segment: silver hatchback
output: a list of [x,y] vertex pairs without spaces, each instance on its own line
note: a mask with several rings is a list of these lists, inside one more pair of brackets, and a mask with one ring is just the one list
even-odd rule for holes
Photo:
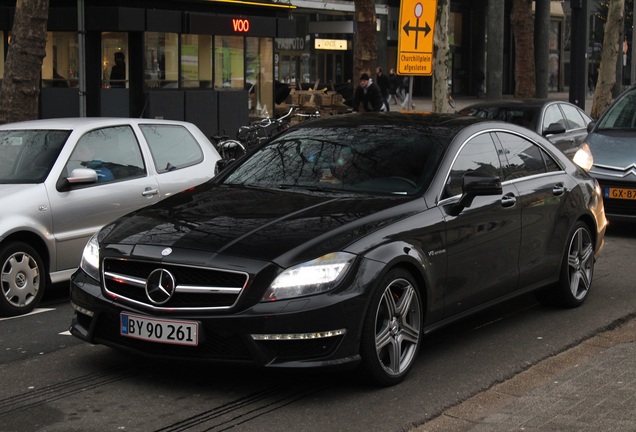
[[109,118],[74,118],[29,121],[0,126],[0,316],[18,315],[31,311],[41,300],[46,284],[67,281],[79,264],[83,249],[91,235],[107,223],[127,213],[157,202],[166,197],[209,180],[214,175],[216,163],[220,158],[213,145],[195,125],[185,122],[145,119]]

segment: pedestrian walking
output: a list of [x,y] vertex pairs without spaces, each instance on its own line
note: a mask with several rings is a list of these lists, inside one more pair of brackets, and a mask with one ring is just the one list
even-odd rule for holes
[[382,97],[384,102],[383,103],[384,110],[390,111],[389,98],[389,85],[390,85],[388,77],[384,75],[381,67],[376,67],[376,81],[381,91]]
[[397,105],[398,101],[400,104],[403,100],[399,94],[400,83],[399,85],[399,77],[395,74],[395,69],[391,68],[389,72],[388,81],[389,79],[389,103],[393,101],[392,105]]
[[415,109],[415,106],[409,93],[409,89],[410,77],[406,76],[405,76],[402,81],[402,92],[403,90],[404,98],[402,104],[401,103],[402,108],[407,108],[407,110],[410,104],[411,109]]
[[384,103],[381,91],[378,85],[371,80],[368,74],[363,73],[360,78],[359,86],[356,89],[353,102],[353,111],[358,111],[362,104],[362,111],[381,111]]

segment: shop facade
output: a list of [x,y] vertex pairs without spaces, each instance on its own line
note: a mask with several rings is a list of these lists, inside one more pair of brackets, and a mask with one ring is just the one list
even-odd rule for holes
[[[196,124],[208,135],[223,133],[231,134],[251,118],[266,117],[274,108],[274,40],[279,37],[292,37],[296,35],[295,22],[289,18],[290,5],[282,5],[266,0],[255,2],[165,1],[50,1],[46,54],[42,69],[40,104],[40,118],[79,116],[147,117],[190,121]],[[14,8],[0,3],[0,30],[3,41],[2,62],[9,44]]]

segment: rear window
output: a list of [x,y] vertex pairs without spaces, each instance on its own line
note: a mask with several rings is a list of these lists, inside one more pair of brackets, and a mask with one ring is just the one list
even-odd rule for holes
[[176,125],[140,125],[143,134],[149,145],[158,174],[176,170],[199,163],[203,160],[203,152],[199,144],[186,127]]

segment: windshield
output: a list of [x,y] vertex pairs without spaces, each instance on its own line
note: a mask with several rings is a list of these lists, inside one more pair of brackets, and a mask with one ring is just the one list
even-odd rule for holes
[[628,130],[632,130],[636,129],[636,88],[624,94],[614,105],[609,108],[607,112],[600,121],[599,125],[597,130],[609,130],[613,129]]
[[70,134],[70,131],[50,130],[0,130],[0,183],[42,183],[46,177]]
[[409,195],[418,193],[428,187],[443,152],[451,138],[430,135],[417,128],[374,125],[361,127],[305,128],[293,130],[279,137],[249,157],[228,176],[223,183],[272,188],[303,188],[311,190],[336,190],[350,192]]

